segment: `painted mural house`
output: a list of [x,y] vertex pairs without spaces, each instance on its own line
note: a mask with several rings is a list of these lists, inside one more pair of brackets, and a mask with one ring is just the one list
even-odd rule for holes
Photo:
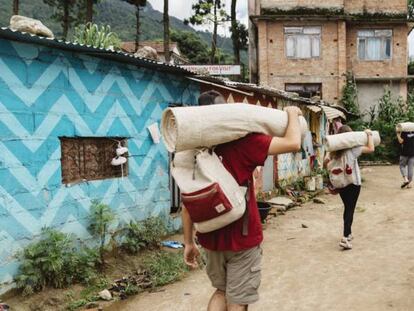
[[[72,233],[82,240],[89,240],[88,221],[91,200],[98,200],[110,206],[117,216],[116,226],[158,215],[176,229],[180,226],[179,218],[170,216],[178,209],[180,202],[179,192],[169,173],[170,156],[164,146],[157,138],[157,130],[163,110],[169,106],[196,105],[200,92],[217,88],[226,98],[228,103],[241,102],[281,109],[287,105],[298,105],[304,112],[312,129],[321,141],[334,117],[346,117],[342,112],[323,103],[269,87],[198,76],[177,66],[136,57],[131,54],[98,49],[13,31],[7,28],[0,28],[0,293],[10,289],[19,265],[16,254],[39,236],[42,227],[51,227],[66,233]],[[297,154],[268,159],[258,178],[260,187],[265,190],[272,189],[279,180],[306,174],[309,158]],[[111,165],[119,146],[128,148],[127,163],[117,166]],[[295,159],[300,159],[300,169]]]
[[[0,34],[0,280],[2,292],[6,290],[18,268],[16,253],[39,234],[42,227],[52,227],[67,233],[75,233],[80,239],[88,239],[87,220],[91,201],[96,199],[107,204],[116,212],[118,221],[141,220],[151,215],[169,219],[170,205],[168,154],[162,143],[155,144],[147,127],[160,121],[162,111],[170,104],[195,105],[199,92],[198,84],[184,77],[192,74],[178,67],[135,57],[128,54],[96,49],[55,40],[47,39],[2,28]],[[121,166],[111,166],[118,144],[128,147],[128,162]]]

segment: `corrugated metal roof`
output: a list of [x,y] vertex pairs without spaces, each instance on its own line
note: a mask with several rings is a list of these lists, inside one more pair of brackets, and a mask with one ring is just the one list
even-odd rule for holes
[[93,56],[136,65],[142,67],[144,67],[172,73],[189,75],[194,76],[194,73],[175,65],[169,64],[135,56],[131,54],[120,51],[115,51],[108,49],[102,49],[57,39],[42,37],[30,33],[13,30],[7,27],[2,27],[0,30],[0,38],[3,38],[15,41],[38,44],[50,47],[55,48],[83,53]]
[[320,113],[318,112],[322,111],[322,108],[318,106],[314,105],[309,105],[305,107],[315,113]]
[[344,118],[342,119],[346,120],[346,115],[341,111],[337,109],[327,106],[321,106],[321,107],[325,114],[328,120],[332,120],[339,117]]
[[268,86],[252,84],[253,83],[248,83],[232,81],[217,77],[200,75],[196,77],[201,80],[209,81],[215,83],[221,84],[226,86],[235,88],[249,92],[255,92],[261,94],[288,100],[299,103],[307,105],[312,104],[316,105],[321,103],[321,101],[316,101],[306,98],[301,97],[294,93],[281,90]]

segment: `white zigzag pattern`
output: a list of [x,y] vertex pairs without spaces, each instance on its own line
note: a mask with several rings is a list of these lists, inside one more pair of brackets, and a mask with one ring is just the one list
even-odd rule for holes
[[0,61],[0,76],[8,86],[9,86],[11,90],[17,86],[18,92],[13,92],[16,96],[20,98],[26,105],[30,107],[39,97],[44,91],[44,87],[40,86],[47,86],[51,84],[58,76],[62,72],[61,60],[58,59],[53,62],[48,68],[39,78],[33,86],[29,88],[24,85],[20,80],[9,68],[1,58]]
[[15,221],[19,223],[29,231],[33,234],[38,234],[41,229],[40,223],[25,209],[21,207],[21,206],[4,188],[0,186],[0,195],[3,195],[7,200],[7,205],[5,206],[10,215],[14,217]]
[[153,75],[148,87],[145,90],[139,100],[131,89],[125,78],[120,75],[119,70],[115,67],[107,74],[95,92],[89,92],[74,69],[72,67],[62,66],[62,61],[59,59],[55,60],[43,73],[35,83],[30,87],[26,87],[5,63],[0,58],[0,75],[11,90],[17,88],[19,92],[12,92],[18,97],[29,107],[41,96],[44,91],[45,87],[49,86],[61,73],[65,75],[75,90],[84,100],[89,109],[93,112],[98,108],[115,82],[123,90],[131,105],[137,114],[140,114],[142,110],[142,103],[149,101],[154,92],[158,90],[166,102],[172,102],[173,98],[166,88],[162,83],[158,83],[160,79],[155,75]]
[[[129,117],[118,102],[117,100],[113,106],[108,112],[95,134],[92,131],[73,106],[68,98],[64,95],[62,95],[51,108],[50,111],[42,122],[32,135],[26,130],[12,113],[7,113],[8,111],[6,107],[0,102],[0,121],[6,125],[15,136],[23,138],[32,138],[29,140],[23,140],[23,143],[33,152],[37,151],[39,147],[43,144],[43,140],[48,137],[62,118],[63,116],[67,116],[76,126],[76,134],[82,136],[91,136],[95,135],[100,136],[105,136],[108,130],[116,119],[119,119],[129,132],[131,136],[137,134],[148,135],[146,127],[138,134]],[[146,123],[148,126],[152,118],[161,114],[161,107],[157,106]],[[142,145],[143,141],[138,142]]]

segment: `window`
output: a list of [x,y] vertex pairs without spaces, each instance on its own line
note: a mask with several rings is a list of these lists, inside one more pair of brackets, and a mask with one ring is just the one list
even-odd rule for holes
[[[111,161],[116,155],[116,151],[119,140],[122,145],[126,147],[126,142],[125,138],[60,138],[61,146],[62,181],[65,184],[80,182],[88,180],[94,180],[114,178],[128,175],[128,168],[127,163],[117,166],[111,165]],[[125,153],[122,157],[128,157]]]
[[289,58],[303,59],[320,57],[321,43],[321,27],[285,27],[284,32],[285,32],[285,36],[286,56]]
[[392,30],[386,29],[380,30],[376,30],[372,29],[370,30],[362,30],[358,31],[358,53],[359,59],[364,60],[370,60],[374,61],[383,60],[387,60],[391,59],[391,55],[392,37]]
[[322,85],[317,83],[315,84],[308,83],[300,84],[288,83],[286,84],[285,85],[285,90],[289,92],[293,92],[298,93],[300,97],[310,98],[314,96],[318,96],[322,98],[322,94],[321,89],[322,91]]

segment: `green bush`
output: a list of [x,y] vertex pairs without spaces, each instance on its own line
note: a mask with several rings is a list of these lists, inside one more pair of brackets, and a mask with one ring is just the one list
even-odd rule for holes
[[111,32],[111,27],[108,25],[99,27],[98,25],[90,23],[85,24],[75,28],[73,39],[74,43],[77,43],[103,49],[119,50],[121,47],[121,41],[116,33]]
[[84,283],[88,283],[96,276],[95,271],[95,267],[98,257],[95,251],[84,248],[80,250],[75,246],[70,235],[64,234],[51,229],[42,229],[42,235],[40,241],[31,244],[25,249],[21,255],[22,262],[16,279],[17,287],[23,290],[23,294],[27,295],[43,289],[47,286],[58,288],[62,288],[77,282]]
[[379,100],[378,104],[372,107],[369,112],[369,120],[365,121],[360,117],[351,117],[347,123],[355,131],[361,131],[367,128],[379,131],[382,140],[381,145],[377,146],[375,152],[367,155],[363,155],[361,159],[367,161],[386,161],[394,163],[397,162],[400,152],[400,146],[396,137],[395,127],[399,122],[414,121],[414,94],[409,94],[406,104],[401,98],[393,98],[389,88],[385,88],[383,96]]
[[156,218],[152,217],[140,222],[133,222],[132,220],[126,229],[125,239],[122,245],[125,250],[132,254],[136,254],[139,250],[145,248],[154,249],[159,247],[162,237],[168,233],[166,226],[161,218]]
[[382,140],[381,145],[377,147],[375,153],[363,157],[364,160],[370,160],[374,161],[383,160],[388,161],[393,163],[397,162],[400,152],[400,146],[396,137],[395,127],[399,122],[412,121],[414,120],[414,102],[413,97],[411,94],[405,104],[401,98],[392,98],[391,91],[387,88],[386,88],[383,95],[379,101],[374,119],[371,123],[366,125],[369,127],[380,132]]

